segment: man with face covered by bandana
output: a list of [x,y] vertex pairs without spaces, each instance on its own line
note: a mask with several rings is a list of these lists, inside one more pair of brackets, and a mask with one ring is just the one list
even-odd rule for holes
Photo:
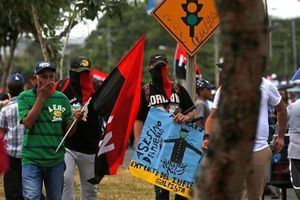
[[[142,90],[140,106],[138,115],[134,125],[135,143],[136,145],[143,126],[143,124],[146,119],[149,109],[153,106],[164,111],[174,114],[174,123],[183,123],[192,121],[195,115],[194,111],[195,107],[188,93],[185,88],[178,84],[171,82],[168,77],[168,73],[169,69],[167,59],[164,54],[156,54],[150,57],[149,70],[151,78],[151,83],[145,85]],[[155,185],[155,200],[169,200],[169,191],[166,190]],[[186,198],[176,194],[175,196],[175,200],[186,199]]]
[[[64,187],[62,199],[65,200],[70,200],[74,199],[74,180],[75,166],[77,165],[79,171],[81,187],[81,200],[96,200],[98,187],[89,183],[88,180],[94,177],[94,160],[96,151],[100,137],[100,121],[97,115],[89,109],[86,117],[86,121],[82,121],[78,122],[76,132],[71,136],[67,138],[65,142],[66,152],[65,157],[66,169],[64,175]],[[79,109],[85,105],[85,104],[94,93],[96,89],[93,82],[91,71],[91,62],[87,57],[79,56],[72,60],[69,73],[69,78],[61,80],[58,84],[57,89],[63,92],[69,100],[73,110]]]

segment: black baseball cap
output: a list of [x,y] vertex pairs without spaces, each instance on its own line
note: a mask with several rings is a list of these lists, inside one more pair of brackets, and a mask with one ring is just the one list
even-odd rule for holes
[[83,56],[79,56],[75,58],[71,61],[71,65],[70,68],[71,70],[79,73],[84,71],[88,71],[91,70],[91,63],[90,59],[86,58],[88,57]]
[[155,68],[153,67],[162,66],[158,64],[161,64],[168,65],[168,62],[166,57],[165,54],[155,54],[150,57],[149,67],[147,68],[151,69]]
[[209,83],[209,81],[203,79],[199,80],[201,79],[197,79],[196,82],[196,89],[202,89],[207,88],[205,89],[211,90],[215,88],[215,86],[213,84]]
[[38,74],[45,69],[49,69],[53,70],[54,73],[56,70],[55,66],[50,62],[46,61],[40,61],[42,62],[38,62],[35,66],[34,74]]

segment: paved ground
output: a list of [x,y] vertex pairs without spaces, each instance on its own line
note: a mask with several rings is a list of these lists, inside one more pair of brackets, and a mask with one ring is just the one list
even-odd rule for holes
[[[275,188],[276,187],[271,187],[271,190],[277,195],[273,196],[268,195],[264,197],[264,200],[268,200],[279,199],[277,200],[281,199],[280,197],[281,193],[280,195],[280,190]],[[128,166],[131,159],[132,154],[134,150],[132,148],[128,148],[125,155],[124,162],[124,166]],[[293,190],[294,189],[288,189],[287,192],[287,196],[286,200],[297,200],[297,198]]]

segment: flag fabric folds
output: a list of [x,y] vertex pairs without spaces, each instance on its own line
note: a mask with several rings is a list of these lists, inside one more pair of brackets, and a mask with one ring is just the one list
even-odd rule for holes
[[144,52],[145,36],[142,36],[108,76],[100,87],[92,97],[91,106],[99,116],[103,119],[105,125],[104,132],[101,137],[95,159],[95,177],[89,180],[90,183],[97,184],[100,182],[104,175],[115,175],[119,166],[123,163],[124,154],[132,131],[134,121],[138,111],[140,100],[141,84],[142,76],[143,56]]
[[4,135],[0,134],[0,161],[1,159],[0,164],[0,175],[6,171],[8,169],[9,165],[8,156],[6,152],[5,144]]
[[300,81],[300,69],[298,69],[293,75],[292,79],[291,77],[291,82],[294,83],[299,83]]
[[175,51],[174,64],[174,68],[176,73],[176,77],[178,78],[185,79],[186,77],[186,69],[187,53],[183,46],[178,43]]
[[[174,62],[174,69],[176,74],[176,78],[185,79],[186,79],[186,73],[187,55],[188,55],[186,51],[182,45],[178,43],[175,51]],[[196,77],[201,79],[202,77],[202,73],[199,65],[196,62],[195,69]]]
[[108,74],[105,73],[97,69],[92,69],[91,71],[93,78],[101,82],[103,82],[108,75]]
[[151,13],[155,6],[155,0],[148,0],[148,5],[147,3],[146,11],[148,15],[151,15]]

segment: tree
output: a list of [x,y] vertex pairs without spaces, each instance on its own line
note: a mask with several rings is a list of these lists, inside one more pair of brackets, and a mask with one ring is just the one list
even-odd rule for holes
[[198,179],[195,188],[195,199],[210,200],[234,200],[241,199],[241,195],[246,175],[248,171],[248,163],[251,157],[253,142],[255,137],[260,98],[259,89],[262,74],[265,69],[267,61],[268,42],[268,35],[266,17],[264,14],[264,6],[261,0],[245,1],[221,0],[216,0],[221,20],[221,32],[223,41],[222,48],[224,55],[224,66],[221,77],[222,90],[220,103],[216,122],[215,122],[209,148]]
[[85,1],[73,0],[55,0],[57,1],[47,0],[42,1],[38,0],[23,1],[19,0],[0,1],[0,8],[2,15],[0,16],[0,20],[2,27],[0,38],[1,42],[0,46],[3,50],[0,52],[2,69],[2,75],[1,84],[5,89],[7,76],[10,72],[18,39],[23,35],[27,34],[31,36],[40,43],[43,54],[45,60],[49,60],[57,63],[61,57],[62,46],[62,38],[65,37],[76,24],[83,19],[95,19],[99,12],[116,13],[119,17],[123,5],[127,4],[127,1],[115,0],[110,1],[106,0],[89,0]]
[[[10,72],[11,68],[13,62],[14,54],[18,41],[20,35],[23,31],[22,30],[28,28],[20,22],[20,16],[17,12],[14,2],[10,1],[0,2],[0,8],[1,12],[0,21],[1,28],[0,33],[0,63],[2,67],[2,69],[1,86],[5,88],[7,78]],[[26,20],[26,18],[23,19]]]

